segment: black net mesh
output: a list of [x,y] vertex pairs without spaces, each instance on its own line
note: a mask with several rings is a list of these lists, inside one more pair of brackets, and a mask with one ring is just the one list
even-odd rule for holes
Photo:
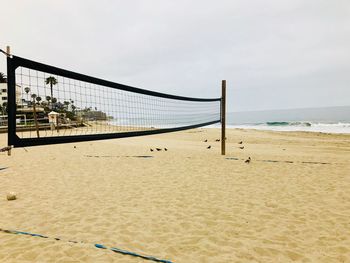
[[20,66],[15,69],[16,109],[16,135],[20,138],[45,138],[61,136],[74,136],[106,134],[165,129],[190,126],[220,121],[220,100],[203,100],[189,99],[185,100],[161,97],[119,89],[66,77]]

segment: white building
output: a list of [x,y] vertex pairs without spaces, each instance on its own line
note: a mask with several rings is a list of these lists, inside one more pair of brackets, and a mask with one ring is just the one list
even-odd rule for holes
[[[7,83],[0,83],[0,106],[3,106],[4,103],[7,103],[8,99],[7,87]],[[21,95],[21,87],[18,85],[16,85],[16,100],[17,104],[20,104],[22,100]]]
[[0,106],[2,106],[4,102],[7,102],[7,83],[0,83]]

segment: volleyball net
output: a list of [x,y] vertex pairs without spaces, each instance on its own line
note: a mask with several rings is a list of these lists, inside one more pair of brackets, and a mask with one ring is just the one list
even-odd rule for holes
[[200,127],[220,122],[221,114],[221,98],[215,98],[209,99],[184,97],[156,92],[133,87],[104,80],[58,68],[15,56],[7,57],[8,96],[7,100],[8,124],[8,142],[15,147],[74,142],[117,138],[146,135],[178,131]]

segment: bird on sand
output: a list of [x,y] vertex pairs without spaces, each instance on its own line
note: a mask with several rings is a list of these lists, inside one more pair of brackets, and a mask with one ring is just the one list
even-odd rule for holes
[[156,149],[157,151],[161,151],[163,149],[157,148]]
[[243,149],[244,149],[244,146],[238,148]]
[[243,141],[241,141],[237,144],[243,144]]
[[214,141],[219,142],[220,142],[220,139],[217,139]]
[[150,150],[152,153],[154,151],[151,147]]
[[12,149],[12,146],[8,146],[6,147],[2,148],[1,147],[0,152],[3,152],[8,151]]
[[210,144],[207,148],[208,149],[212,148],[211,147]]
[[165,148],[163,149],[166,151],[169,149]]
[[203,142],[207,142],[208,140],[207,139]]
[[246,163],[250,163],[251,159],[249,156],[248,159],[244,162]]

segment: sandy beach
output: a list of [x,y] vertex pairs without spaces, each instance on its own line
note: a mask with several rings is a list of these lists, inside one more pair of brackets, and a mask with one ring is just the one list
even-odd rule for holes
[[[350,135],[297,132],[279,132],[227,129],[227,156],[220,155],[220,131],[216,129],[197,129],[181,132],[141,137],[14,149],[11,156],[0,152],[0,174],[0,228],[42,234],[50,238],[44,238],[0,232],[0,262],[149,262],[142,259],[95,248],[96,243],[179,262],[350,262]],[[7,201],[6,196],[7,192],[16,192],[17,200]],[[0,145],[7,146],[6,134],[0,134]],[[252,157],[250,164],[244,163],[248,157]],[[155,151],[156,146],[163,151]],[[147,159],[139,156],[152,156]]]

